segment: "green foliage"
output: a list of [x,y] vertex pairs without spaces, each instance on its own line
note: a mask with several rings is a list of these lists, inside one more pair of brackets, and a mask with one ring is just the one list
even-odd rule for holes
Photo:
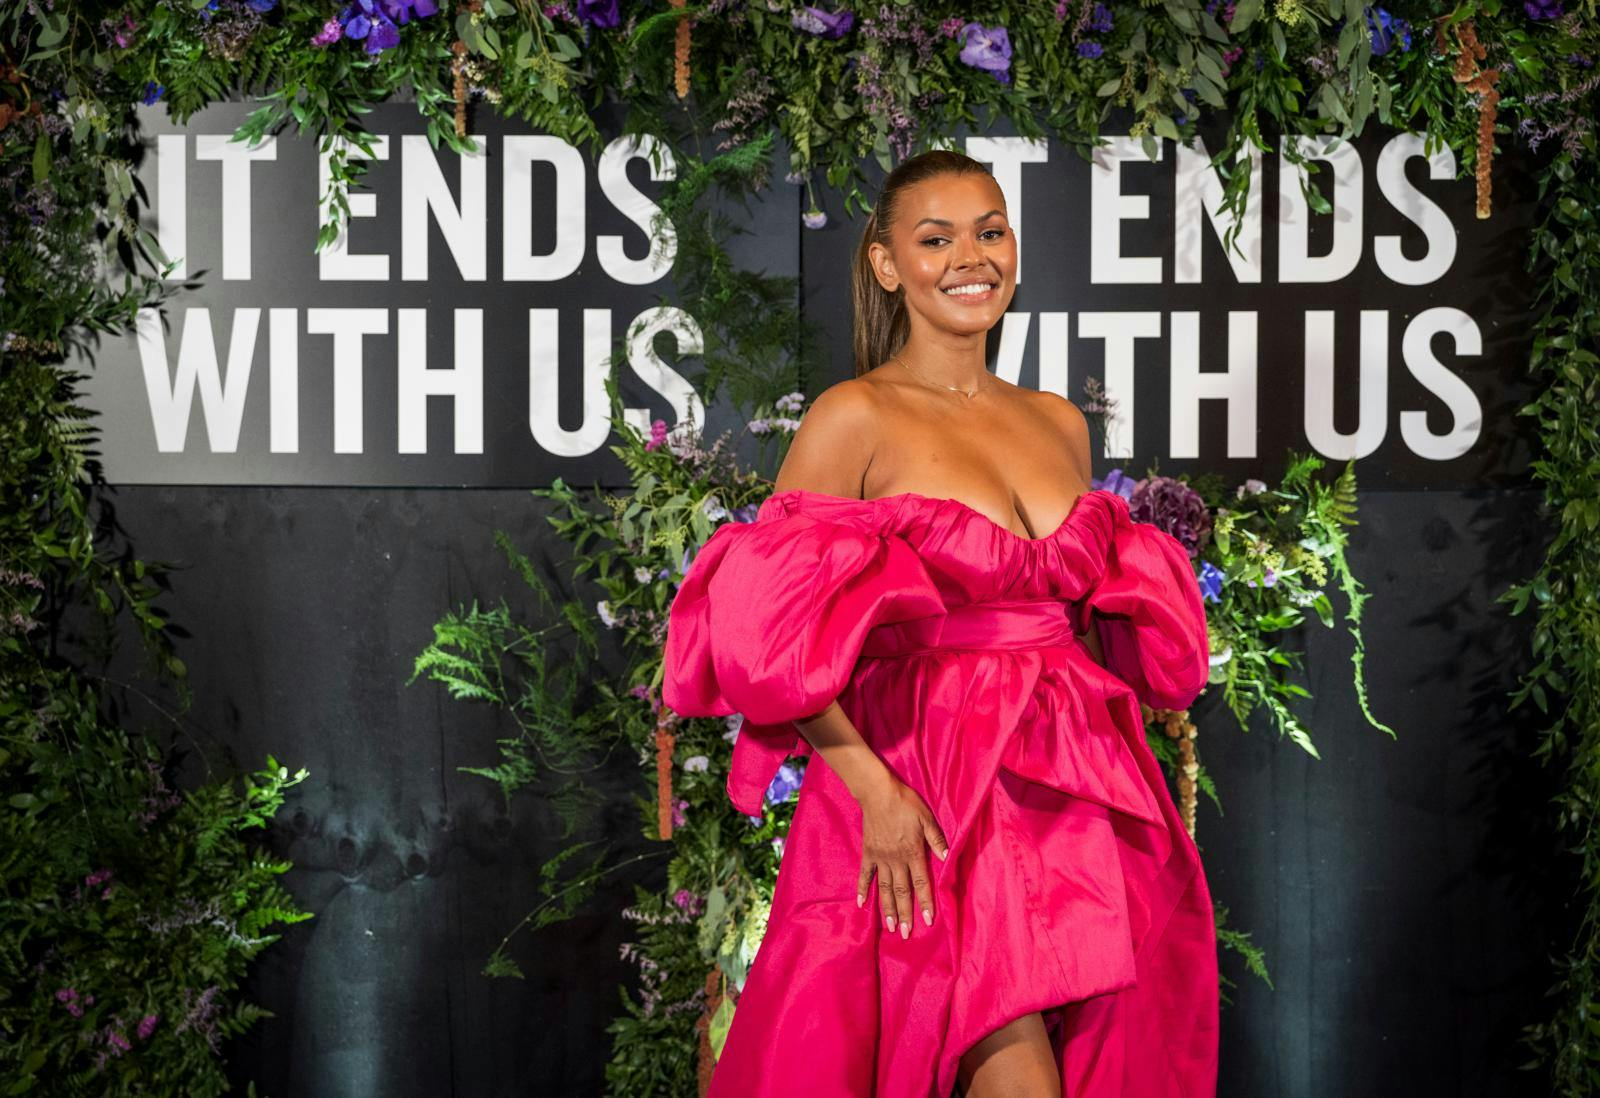
[[1537,573],[1501,593],[1511,615],[1532,612],[1532,660],[1511,696],[1512,709],[1531,702],[1545,720],[1534,753],[1545,765],[1562,768],[1565,783],[1552,799],[1557,827],[1580,888],[1573,902],[1579,915],[1573,943],[1558,951],[1549,1018],[1525,1027],[1524,1036],[1535,1057],[1528,1068],[1551,1064],[1559,1094],[1567,1098],[1600,1092],[1600,835],[1600,765],[1600,556],[1600,434],[1596,431],[1595,410],[1600,404],[1600,236],[1595,219],[1600,208],[1600,182],[1594,170],[1594,137],[1586,133],[1582,146],[1586,161],[1563,154],[1552,159],[1540,182],[1544,213],[1531,238],[1528,264],[1537,292],[1530,365],[1536,398],[1520,410],[1537,427],[1544,451],[1531,467],[1543,490],[1544,510],[1556,527]]
[[[1535,611],[1533,661],[1516,694],[1550,717],[1537,754],[1567,772],[1557,814],[1578,858],[1585,917],[1554,988],[1555,1013],[1527,1036],[1563,1096],[1600,1092],[1595,1020],[1600,1004],[1600,766],[1600,653],[1596,405],[1597,281],[1593,3],[1556,25],[1496,0],[1464,0],[1448,12],[1411,4],[1389,10],[1413,23],[1412,41],[1376,54],[1357,0],[1237,0],[1232,9],[1181,0],[1115,6],[1110,28],[1094,29],[1075,5],[1001,3],[980,17],[1008,28],[1014,50],[1006,82],[961,61],[960,27],[973,13],[948,3],[882,5],[839,40],[807,36],[762,0],[675,10],[660,2],[631,9],[620,28],[581,27],[534,4],[483,0],[478,11],[411,20],[396,47],[369,57],[357,41],[310,47],[331,10],[283,3],[263,18],[236,6],[210,24],[200,5],[135,0],[116,9],[131,27],[121,42],[104,30],[99,6],[60,0],[49,10],[17,1],[0,7],[0,32],[17,64],[0,81],[11,116],[0,155],[14,205],[0,314],[1,597],[0,670],[8,699],[4,769],[50,740],[33,723],[99,743],[93,691],[37,639],[61,604],[80,597],[106,614],[129,610],[157,664],[182,679],[152,601],[161,570],[99,554],[76,484],[92,471],[71,377],[55,365],[88,334],[118,331],[164,292],[152,279],[130,279],[114,294],[95,275],[100,252],[162,266],[168,260],[135,218],[137,199],[121,134],[132,103],[158,81],[177,120],[241,87],[261,90],[260,107],[236,136],[251,141],[290,123],[322,136],[332,164],[317,248],[335,240],[372,139],[360,116],[403,90],[413,97],[431,143],[456,148],[455,42],[466,87],[502,113],[594,151],[601,138],[596,116],[622,104],[628,132],[669,136],[681,169],[664,199],[682,236],[674,282],[706,328],[704,392],[726,389],[781,450],[788,432],[775,392],[813,388],[816,345],[793,311],[790,283],[733,269],[720,243],[732,228],[694,205],[704,186],[759,186],[774,130],[786,140],[797,177],[838,189],[848,213],[864,206],[862,159],[882,165],[1005,115],[1023,136],[1053,135],[1088,159],[1113,109],[1132,112],[1131,132],[1154,157],[1157,138],[1196,143],[1222,182],[1225,240],[1233,247],[1253,188],[1252,153],[1282,150],[1311,209],[1328,212],[1310,151],[1358,135],[1370,120],[1421,131],[1487,182],[1496,133],[1508,133],[1456,79],[1457,60],[1474,36],[1498,74],[1496,92],[1528,140],[1561,145],[1540,185],[1548,216],[1532,237],[1529,262],[1544,305],[1530,362],[1541,396],[1527,406],[1545,446],[1534,466],[1557,530],[1538,574],[1504,593],[1511,612]],[[557,627],[525,629],[506,606],[445,617],[417,667],[462,699],[499,705],[519,718],[498,765],[473,768],[507,795],[594,764],[558,723],[593,718],[594,744],[628,744],[650,766],[667,579],[725,510],[758,504],[764,487],[715,448],[666,456],[621,427],[636,493],[598,499],[595,515],[563,484],[549,494],[569,510],[552,524],[578,548],[580,569],[608,591],[603,611],[633,657],[630,694],[581,697],[553,669]],[[1354,476],[1322,486],[1297,462],[1277,490],[1229,503],[1233,525],[1211,553],[1232,588],[1220,614],[1224,694],[1239,720],[1264,705],[1285,734],[1316,754],[1289,705],[1306,692],[1288,679],[1300,659],[1275,639],[1310,615],[1331,627],[1330,577],[1347,596],[1357,696],[1372,726],[1362,677],[1361,590],[1344,559],[1344,527],[1353,522]],[[719,937],[642,894],[644,997],[618,1022],[609,1082],[618,1093],[686,1093],[694,1080],[694,973],[730,957]],[[669,888],[720,898],[732,940],[746,940],[784,823],[781,805],[755,825],[727,809],[715,768],[674,774],[688,823],[674,832]],[[539,919],[560,917],[601,867],[580,843],[547,863]],[[721,757],[714,721],[678,725],[679,757]],[[586,606],[543,603],[581,652],[596,640]],[[691,19],[687,99],[674,92],[678,24]],[[212,826],[190,821],[220,851],[235,813],[214,801]],[[16,814],[56,811],[61,794],[30,785]],[[1197,141],[1212,112],[1226,112],[1226,130],[1213,151]],[[571,834],[584,801],[563,787],[553,793]],[[1265,979],[1242,934],[1218,932]],[[1263,590],[1262,560],[1281,556],[1278,585]],[[501,539],[514,568],[532,587],[532,568]],[[715,153],[690,158],[683,150],[721,134]],[[654,825],[654,803],[640,798],[646,835]],[[490,967],[511,975],[516,966],[499,950]],[[50,129],[30,109],[57,111]]]
[[1367,597],[1346,561],[1347,527],[1356,523],[1354,466],[1349,463],[1330,486],[1312,476],[1326,463],[1313,455],[1291,456],[1279,487],[1226,492],[1211,478],[1201,478],[1200,494],[1215,517],[1202,558],[1221,572],[1221,597],[1206,607],[1213,655],[1212,684],[1220,684],[1226,704],[1243,728],[1256,708],[1264,708],[1284,735],[1320,760],[1308,730],[1290,707],[1293,700],[1311,695],[1289,675],[1303,667],[1303,654],[1282,647],[1276,637],[1304,623],[1309,609],[1326,628],[1333,626],[1333,608],[1324,588],[1336,576],[1348,600],[1346,619],[1356,643],[1352,657],[1356,695],[1370,724],[1394,736],[1394,730],[1378,721],[1368,706],[1363,673],[1365,649],[1360,628],[1361,607]]
[[[307,920],[277,879],[291,864],[263,854],[246,839],[275,815],[286,789],[304,779],[276,763],[238,779],[210,778],[195,789],[175,789],[176,762],[162,736],[118,726],[101,695],[106,679],[94,673],[130,626],[149,669],[177,692],[179,716],[192,697],[158,600],[168,568],[139,559],[115,541],[116,528],[97,493],[104,487],[91,413],[78,402],[82,374],[63,367],[67,355],[89,356],[99,335],[124,335],[141,308],[158,306],[170,293],[154,275],[172,269],[132,212],[135,190],[122,139],[122,77],[92,63],[88,17],[74,5],[33,17],[23,4],[0,8],[0,39],[27,47],[26,63],[0,75],[0,98],[9,116],[0,150],[0,172],[6,179],[0,302],[0,854],[0,1075],[6,1095],[221,1094],[227,1089],[221,1044],[269,1014],[241,996],[251,959],[279,936],[272,928]],[[81,609],[90,633],[65,644],[64,616]]]

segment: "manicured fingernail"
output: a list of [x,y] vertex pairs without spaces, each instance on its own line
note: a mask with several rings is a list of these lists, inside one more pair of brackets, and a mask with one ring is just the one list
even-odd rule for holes
[[948,849],[937,852],[942,860],[947,860],[948,854]]
[[900,933],[903,940],[908,938],[910,927],[909,923],[902,921],[899,925]]
[[858,908],[863,907],[865,899],[863,895],[858,894],[857,900]]
[[932,917],[931,912],[926,909],[922,912],[925,924],[925,925],[932,926]]
[[894,921],[892,916],[885,916],[886,930],[893,931],[894,929]]

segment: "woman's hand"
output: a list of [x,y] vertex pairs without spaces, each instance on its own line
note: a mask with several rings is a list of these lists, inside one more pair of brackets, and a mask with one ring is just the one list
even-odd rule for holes
[[858,906],[864,905],[871,877],[877,873],[880,909],[891,932],[898,923],[902,938],[908,938],[913,917],[913,895],[927,925],[932,925],[933,911],[932,889],[925,847],[931,847],[942,860],[949,854],[946,840],[930,809],[915,791],[885,771],[886,780],[874,784],[868,792],[857,799],[863,810],[863,859],[858,882]]

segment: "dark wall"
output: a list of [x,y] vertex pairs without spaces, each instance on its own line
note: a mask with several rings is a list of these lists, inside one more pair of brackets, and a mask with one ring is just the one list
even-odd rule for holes
[[[285,884],[317,918],[293,927],[261,957],[254,992],[276,1014],[234,1046],[233,1072],[273,1096],[599,1094],[618,983],[630,977],[617,949],[633,929],[616,914],[631,898],[631,882],[616,881],[576,920],[521,938],[513,950],[529,979],[492,981],[478,973],[499,938],[534,904],[538,863],[562,847],[552,814],[524,797],[507,814],[492,784],[454,768],[492,764],[502,726],[487,709],[449,700],[438,685],[401,686],[440,611],[475,596],[534,611],[489,540],[496,527],[527,547],[543,536],[540,507],[520,491],[136,488],[114,493],[119,519],[142,556],[181,563],[165,605],[191,637],[180,646],[198,693],[184,727],[217,759],[259,766],[267,752],[310,771],[271,829],[271,848],[296,863]],[[1196,826],[1215,897],[1266,952],[1271,990],[1226,953],[1222,1096],[1513,1095],[1541,1092],[1518,1072],[1517,1026],[1541,1016],[1560,879],[1546,809],[1550,778],[1530,756],[1538,721],[1525,709],[1507,716],[1503,702],[1528,645],[1523,622],[1506,619],[1493,598],[1537,561],[1543,521],[1529,492],[1370,492],[1364,495],[1351,561],[1372,594],[1365,615],[1370,700],[1397,740],[1363,724],[1349,686],[1351,639],[1342,631],[1305,631],[1310,704],[1301,710],[1323,758],[1315,761],[1260,720],[1243,732],[1215,698],[1198,706],[1199,750],[1219,789],[1225,816],[1203,797]],[[636,759],[618,758],[601,785],[611,797],[603,832],[623,849],[645,849],[633,798],[650,790]],[[127,696],[133,716],[160,723],[136,695]],[[661,864],[633,879],[661,884]]]
[[[275,1097],[599,1094],[619,984],[632,973],[617,951],[634,929],[618,916],[636,882],[661,885],[665,859],[607,886],[580,918],[517,940],[526,981],[486,979],[479,970],[503,934],[534,905],[539,863],[565,845],[549,807],[524,797],[506,810],[496,786],[457,767],[491,765],[507,725],[489,709],[450,700],[440,685],[403,685],[438,616],[464,602],[505,599],[527,620],[534,607],[491,539],[502,528],[565,588],[564,546],[550,536],[541,504],[521,489],[122,484],[109,495],[126,538],[140,556],[179,565],[164,605],[187,634],[179,646],[198,696],[183,731],[219,765],[261,766],[267,753],[310,770],[269,832],[272,849],[296,863],[285,884],[317,918],[289,929],[259,962],[253,991],[276,1015],[232,1046],[234,1076]],[[1495,596],[1535,568],[1548,526],[1522,476],[1530,444],[1510,415],[1523,393],[1515,336],[1527,328],[1515,288],[1527,190],[1514,179],[1497,192],[1497,223],[1472,224],[1470,179],[1439,185],[1472,260],[1456,281],[1421,292],[1403,312],[1448,299],[1482,319],[1492,353],[1466,370],[1485,408],[1485,441],[1445,470],[1387,451],[1362,464],[1361,525],[1352,531],[1352,564],[1371,594],[1365,614],[1370,702],[1397,740],[1365,724],[1352,697],[1349,634],[1312,627],[1301,638],[1313,700],[1300,709],[1323,757],[1317,762],[1261,720],[1243,732],[1215,698],[1198,706],[1199,750],[1219,789],[1226,816],[1202,797],[1197,830],[1215,896],[1265,951],[1275,989],[1224,955],[1223,1096],[1508,1095],[1542,1091],[1518,1071],[1517,1027],[1543,1017],[1550,954],[1565,945],[1558,899],[1570,889],[1545,818],[1552,779],[1532,758],[1538,714],[1505,711],[1505,697],[1527,657],[1527,621],[1508,618]],[[798,228],[804,191],[777,183],[769,201],[789,226],[777,241],[802,264],[806,310],[829,335],[835,377],[849,376],[843,277],[858,228],[829,197],[830,228],[813,234]],[[1248,462],[1222,456],[1223,420],[1205,411],[1201,462],[1161,462],[1168,473],[1215,468],[1273,479],[1298,417],[1298,325],[1264,361],[1263,436],[1276,441]],[[652,770],[618,756],[602,781],[609,798],[601,833],[624,850],[646,851],[634,798],[650,795]],[[1236,307],[1264,291],[1230,286],[1125,289],[1148,307]],[[1300,290],[1275,299],[1282,308],[1338,307],[1346,333],[1358,307],[1378,307],[1387,290],[1356,276],[1319,305]],[[1066,277],[1029,283],[1034,309],[1080,309],[1098,291]],[[1153,423],[1165,423],[1157,356],[1139,390]],[[139,684],[121,695],[131,719],[162,725]],[[1094,356],[1080,346],[1073,361],[1074,395]],[[1162,451],[1141,434],[1135,471]],[[122,653],[111,673],[132,682],[133,654]],[[1061,233],[1081,218],[1066,204]]]

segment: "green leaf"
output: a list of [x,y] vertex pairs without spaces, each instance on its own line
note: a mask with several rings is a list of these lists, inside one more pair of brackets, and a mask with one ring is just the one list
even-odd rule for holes
[[50,140],[46,131],[42,127],[36,138],[32,166],[34,183],[40,183],[48,179],[52,160]]

